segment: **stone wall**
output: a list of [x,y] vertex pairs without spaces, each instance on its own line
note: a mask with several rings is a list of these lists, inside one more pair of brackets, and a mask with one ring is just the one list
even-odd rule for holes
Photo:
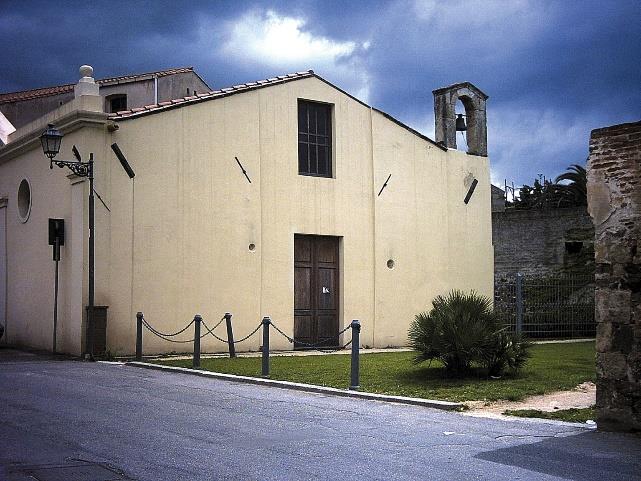
[[491,194],[492,212],[504,212],[506,209],[506,204],[505,191],[502,189],[494,185],[491,185]]
[[641,253],[638,249],[641,239],[641,121],[594,130],[591,135],[588,168],[588,194],[589,210],[595,225],[597,352],[597,423],[600,430],[641,431]]
[[591,275],[594,271],[594,230],[592,222],[585,207],[517,210],[513,209],[492,213],[492,227],[496,278],[511,277],[520,271],[527,276],[547,276],[562,273],[585,275]]

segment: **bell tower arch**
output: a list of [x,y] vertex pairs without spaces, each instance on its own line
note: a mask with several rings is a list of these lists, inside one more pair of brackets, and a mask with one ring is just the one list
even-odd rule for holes
[[468,154],[482,156],[487,156],[487,128],[486,103],[488,96],[472,84],[468,82],[465,82],[434,90],[435,130],[436,141],[442,143],[448,148],[457,149],[456,134],[456,119],[455,106],[459,99],[465,108],[465,116],[467,131]]

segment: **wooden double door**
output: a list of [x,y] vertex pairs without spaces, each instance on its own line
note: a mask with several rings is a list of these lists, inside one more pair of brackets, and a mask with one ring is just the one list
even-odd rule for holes
[[294,248],[294,349],[305,349],[310,344],[319,344],[323,347],[338,346],[339,316],[339,242],[338,237],[305,235],[295,235]]

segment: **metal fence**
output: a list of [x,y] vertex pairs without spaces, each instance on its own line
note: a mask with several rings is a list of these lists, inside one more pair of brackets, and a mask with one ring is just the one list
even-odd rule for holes
[[582,275],[527,276],[522,274],[495,278],[494,306],[496,311],[513,330],[523,333],[527,337],[536,339],[551,338],[569,338],[594,337],[596,328],[594,313],[594,277]]

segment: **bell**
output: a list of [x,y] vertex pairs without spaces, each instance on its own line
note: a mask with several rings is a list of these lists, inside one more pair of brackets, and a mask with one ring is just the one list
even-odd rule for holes
[[456,131],[460,131],[462,132],[467,130],[467,129],[464,117],[463,119],[463,114],[457,114],[456,123]]

